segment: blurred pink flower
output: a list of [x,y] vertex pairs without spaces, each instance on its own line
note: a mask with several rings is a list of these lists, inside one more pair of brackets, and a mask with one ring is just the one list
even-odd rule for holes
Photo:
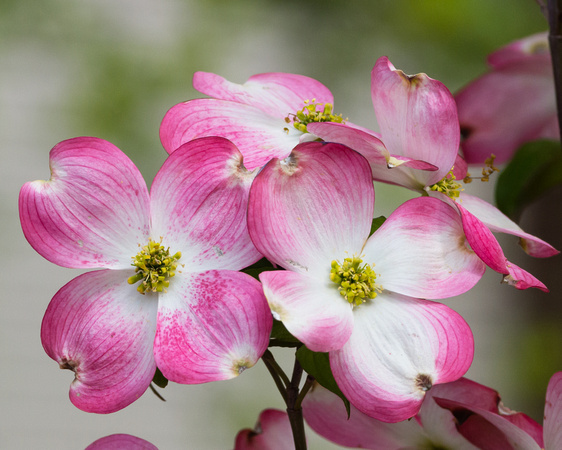
[[560,139],[557,114],[552,62],[550,55],[547,32],[533,35],[511,43],[488,56],[490,71],[471,82],[456,95],[460,125],[464,138],[461,143],[463,154],[468,164],[481,164],[494,153],[498,164],[509,161],[517,149],[526,142],[542,138]]
[[257,175],[251,188],[248,210],[248,228],[256,248],[271,261],[288,270],[265,272],[260,275],[266,297],[275,318],[283,322],[287,329],[313,352],[329,352],[332,371],[339,387],[355,406],[367,414],[385,421],[399,421],[416,414],[425,394],[433,385],[457,379],[465,373],[472,361],[473,339],[469,327],[459,315],[444,305],[422,299],[439,299],[453,296],[468,291],[483,276],[484,264],[466,245],[459,215],[448,204],[432,198],[416,198],[400,206],[373,235],[369,237],[374,205],[374,191],[369,165],[362,156],[342,145],[318,142],[311,142],[298,145],[287,159],[272,161]]
[[203,138],[182,146],[165,162],[155,178],[150,194],[139,171],[127,156],[109,142],[96,138],[82,137],[60,142],[50,152],[51,180],[28,182],[21,188],[19,203],[21,223],[25,236],[34,249],[48,260],[64,267],[106,269],[85,273],[75,278],[55,294],[44,316],[41,337],[46,353],[62,367],[76,373],[70,389],[70,400],[79,408],[89,412],[108,413],[123,408],[141,396],[148,387],[158,367],[169,380],[181,383],[198,383],[231,378],[255,364],[267,348],[272,319],[259,282],[247,275],[236,271],[258,260],[261,256],[250,242],[245,219],[249,188],[254,176],[242,166],[240,153],[232,143],[222,138]]
[[158,450],[156,446],[145,440],[126,434],[114,434],[99,439],[88,446],[85,450]]
[[[542,427],[525,414],[512,412],[503,406],[497,391],[467,379],[462,378],[450,383],[440,384],[427,393],[420,410],[414,419],[397,423],[385,423],[367,416],[352,406],[349,419],[343,403],[339,397],[318,385],[314,386],[303,401],[303,412],[308,425],[319,435],[337,444],[355,448],[395,450],[421,448],[449,448],[459,450],[466,450],[510,448],[504,436],[499,436],[499,430],[492,431],[492,427],[470,410],[484,411],[487,416],[495,416],[497,420],[509,422],[517,429],[513,435],[519,435],[522,431],[536,441],[535,445],[542,445]],[[451,411],[441,404],[453,405],[462,404],[466,410]],[[519,448],[536,448],[524,446]]]
[[234,450],[294,450],[295,446],[294,444],[292,431],[288,416],[286,412],[274,409],[266,409],[260,413],[258,421],[254,429],[244,429],[240,431],[236,437]]
[[479,405],[471,404],[466,402],[467,398],[435,398],[438,405],[451,411],[455,417],[457,430],[468,440],[480,449],[487,450],[494,450],[498,448],[518,448],[530,450],[558,450],[562,448],[562,372],[557,372],[551,378],[547,388],[543,427],[542,427],[525,415],[520,413],[515,413],[502,406],[495,409],[487,409]]

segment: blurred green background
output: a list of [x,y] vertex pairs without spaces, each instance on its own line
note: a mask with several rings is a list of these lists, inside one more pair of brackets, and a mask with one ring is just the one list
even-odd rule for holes
[[[121,432],[142,436],[162,449],[205,449],[232,448],[237,430],[253,426],[261,409],[283,405],[262,363],[235,380],[202,386],[170,386],[164,390],[165,404],[149,393],[125,410],[105,417],[86,414],[73,407],[66,396],[73,375],[61,372],[42,350],[39,335],[41,318],[52,295],[79,272],[54,266],[37,255],[26,242],[18,225],[17,200],[18,190],[26,181],[49,178],[48,151],[59,141],[84,134],[110,140],[135,161],[149,184],[166,157],[158,138],[159,124],[167,109],[181,101],[201,96],[191,86],[191,76],[198,70],[214,72],[240,84],[255,73],[280,71],[307,75],[323,82],[335,95],[335,110],[359,125],[376,128],[370,95],[370,70],[379,56],[388,55],[395,66],[409,73],[423,72],[445,83],[454,92],[486,69],[485,55],[508,42],[547,29],[538,4],[531,0],[491,1],[316,0],[82,0],[0,0],[0,138],[2,153],[2,284],[0,323],[0,379],[0,448],[83,448],[101,436]],[[518,290],[499,284],[500,276],[489,271],[472,292],[445,302],[465,317],[475,333],[476,357],[468,376],[499,391],[508,407],[526,412],[541,422],[547,381],[554,372],[562,369],[561,257],[535,262],[506,238],[501,241],[509,259],[536,275],[551,288],[551,294]],[[522,226],[562,249],[560,188],[524,212]],[[384,215],[411,195],[401,190],[377,185],[377,211]],[[466,188],[491,201],[493,184]],[[311,449],[332,448],[311,435]],[[292,354],[277,352],[288,371]]]

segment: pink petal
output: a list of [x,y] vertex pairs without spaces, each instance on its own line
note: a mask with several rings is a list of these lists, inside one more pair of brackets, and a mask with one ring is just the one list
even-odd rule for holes
[[536,442],[534,438],[525,431],[514,424],[504,416],[496,413],[473,406],[469,406],[456,401],[439,398],[434,398],[439,406],[451,410],[459,420],[458,428],[463,436],[480,449],[487,450],[506,449],[510,449],[514,448],[519,449],[540,450],[541,446]]
[[456,449],[476,450],[476,448],[461,435],[457,429],[458,421],[449,410],[442,408],[436,403],[435,398],[449,398],[466,400],[469,404],[481,405],[486,408],[497,411],[497,404],[500,398],[495,391],[464,378],[455,381],[434,386],[426,395],[420,411],[417,418],[424,430],[437,447]]
[[375,264],[374,270],[377,274],[377,282],[385,289],[407,295],[436,299],[449,297],[463,293],[473,287],[483,275],[485,267],[476,254],[467,247],[460,218],[455,210],[443,202],[434,198],[425,197],[409,200],[396,209],[379,229],[368,240],[364,250],[365,260]]
[[229,139],[237,146],[244,157],[244,166],[250,170],[263,166],[272,158],[285,158],[298,143],[302,133],[282,119],[268,115],[261,110],[253,106],[227,101],[212,99],[198,99],[175,105],[166,113],[160,128],[160,137],[162,144],[166,150],[170,154],[183,144],[199,137],[220,136]]
[[129,158],[109,142],[97,138],[81,137],[62,141],[52,149],[50,155],[51,178],[47,181],[28,182],[21,189],[19,200],[20,218],[24,235],[35,250],[51,262],[65,267],[82,268],[102,267],[109,268],[126,268],[130,266],[132,257],[138,252],[136,244],[147,242],[149,230],[149,205],[147,188],[141,174]]
[[409,76],[394,67],[386,57],[380,57],[372,70],[371,91],[375,111],[384,143],[389,152],[429,163],[440,169],[433,172],[419,172],[414,175],[422,186],[432,185],[442,179],[453,166],[458,151],[460,134],[455,101],[446,87],[438,81],[430,78],[424,74]]
[[286,269],[321,277],[328,277],[332,260],[340,260],[361,250],[369,233],[373,215],[374,201],[374,190],[368,163],[362,156],[342,145],[317,142],[310,142],[298,145],[286,160],[273,160],[258,174],[251,188],[248,212],[248,226],[251,237],[257,249],[270,260]]
[[86,450],[158,450],[156,446],[147,441],[131,435],[125,434],[115,434],[98,439],[87,447]]
[[241,269],[259,260],[261,256],[252,244],[247,230],[246,215],[249,190],[255,174],[247,171],[242,164],[242,156],[234,144],[224,138],[210,137],[195,140],[183,145],[169,157],[155,178],[151,189],[152,227],[153,239],[163,236],[163,242],[173,252],[182,251],[182,257],[180,262],[187,265],[188,270],[231,269]]
[[355,325],[352,336],[341,350],[330,352],[330,362],[334,376],[339,387],[352,404],[364,413],[376,419],[388,422],[397,422],[414,416],[419,410],[426,391],[434,385],[456,380],[468,370],[473,358],[473,338],[469,327],[459,314],[441,304],[407,297],[385,291],[370,303],[363,304],[354,310]]
[[336,286],[329,278],[329,265],[324,279],[318,280],[304,274],[286,271],[263,272],[260,276],[266,298],[273,314],[276,319],[282,321],[288,330],[312,351],[326,352],[332,350],[341,348],[350,337],[353,327],[353,318],[351,306],[339,293]]
[[562,448],[562,372],[558,372],[553,375],[549,383],[547,390],[544,418],[544,433],[545,449],[555,449]]
[[306,422],[316,433],[332,442],[345,447],[372,449],[384,449],[419,448],[424,444],[428,442],[428,438],[416,420],[409,420],[397,423],[386,423],[372,418],[362,413],[352,405],[349,420],[344,404],[340,398],[316,383],[303,401],[303,411]]
[[259,282],[246,274],[232,271],[209,271],[200,273],[190,273],[175,275],[179,279],[171,283],[167,293],[160,295],[158,315],[158,326],[154,345],[156,361],[164,376],[172,381],[185,384],[193,384],[233,378],[254,365],[260,358],[267,348],[272,325],[272,317]]
[[464,158],[459,154],[458,153],[453,167],[453,176],[454,174],[456,180],[462,180],[467,176],[468,170],[468,166]]
[[253,75],[244,85],[233,83],[216,74],[203,72],[195,72],[193,80],[194,88],[205,94],[218,99],[231,101],[253,106],[260,109],[268,115],[283,119],[290,113],[294,114],[305,106],[304,101],[315,99],[317,103],[333,103],[333,97],[330,91],[321,83],[316,80],[305,76],[287,73],[268,73]]
[[507,261],[506,266],[508,270],[508,274],[505,276],[503,281],[510,285],[514,286],[518,289],[522,290],[534,287],[539,289],[545,292],[549,292],[549,289],[539,280],[531,274],[509,261]]
[[235,446],[235,450],[294,450],[294,446],[291,427],[287,413],[283,411],[272,409],[267,409],[261,412],[257,423],[254,430],[248,429],[241,430],[236,437]]
[[496,163],[500,164],[510,159],[516,149],[525,142],[541,138],[559,139],[558,127],[552,122],[556,114],[556,109],[552,65],[545,36],[535,35],[527,39],[514,43],[491,55],[489,61],[493,66],[492,70],[470,83],[455,96],[458,108],[459,119],[465,138],[462,143],[463,152],[468,164],[482,164],[492,153],[496,155]]
[[364,156],[370,164],[374,180],[403,186],[416,190],[424,188],[414,175],[418,172],[409,169],[436,171],[437,167],[424,161],[416,160],[401,155],[391,155],[382,142],[374,134],[350,126],[336,123],[325,122],[309,124],[307,130],[326,141],[335,142],[346,145]]
[[513,42],[497,50],[488,56],[487,61],[489,65],[496,69],[506,65],[521,61],[527,61],[531,58],[535,58],[537,62],[541,60],[546,60],[550,61],[550,55],[547,32],[541,32]]
[[102,270],[86,273],[72,280],[57,292],[48,307],[43,320],[41,332],[42,343],[47,354],[63,368],[71,370],[76,374],[70,388],[70,399],[75,406],[87,412],[109,413],[122,409],[140,397],[148,387],[154,375],[156,367],[153,355],[153,341],[156,328],[157,298],[151,295],[141,296],[134,287],[127,283],[127,279],[134,272]]
[[500,245],[486,225],[473,215],[458,202],[454,203],[461,215],[463,227],[467,240],[474,251],[488,267],[499,273],[504,275],[503,281],[519,289],[526,289],[532,287],[536,287],[548,293],[546,286],[532,275],[507,260]]
[[524,250],[530,255],[536,257],[548,257],[556,255],[560,252],[544,241],[523,231],[516,223],[511,220],[495,207],[477,197],[461,193],[459,198],[463,207],[475,216],[493,231],[501,232],[511,234],[520,237],[520,242]]

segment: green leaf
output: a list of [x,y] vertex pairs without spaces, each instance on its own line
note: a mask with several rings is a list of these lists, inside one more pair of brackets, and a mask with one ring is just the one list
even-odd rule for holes
[[303,345],[297,350],[296,355],[299,362],[305,371],[316,379],[317,382],[325,388],[337,395],[343,400],[349,419],[350,411],[350,403],[339,388],[335,380],[331,370],[328,353],[315,352],[311,351]]
[[269,346],[284,347],[298,347],[304,345],[289,332],[281,321],[274,320],[272,330],[270,337],[270,341]]
[[497,207],[510,218],[516,219],[526,205],[533,202],[550,189],[562,183],[562,152],[559,141],[540,140],[524,144],[516,153],[506,168],[501,172],[496,185],[495,195]]
[[385,222],[386,218],[385,216],[380,216],[378,217],[373,219],[369,236],[371,236],[381,226]]
[[161,372],[158,368],[157,368],[154,376],[152,382],[156,385],[161,388],[165,388],[168,384],[168,380]]

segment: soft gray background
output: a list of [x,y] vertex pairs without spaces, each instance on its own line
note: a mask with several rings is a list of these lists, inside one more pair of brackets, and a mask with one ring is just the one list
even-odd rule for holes
[[[354,122],[372,128],[376,126],[370,99],[370,71],[377,57],[387,54],[395,65],[409,73],[424,72],[444,82],[453,92],[485,69],[485,55],[507,42],[547,28],[536,4],[530,0],[503,2],[382,1],[210,0],[82,0],[4,0],[0,2],[0,140],[2,155],[1,243],[2,247],[0,326],[0,449],[82,449],[99,437],[118,432],[141,436],[163,449],[231,449],[238,429],[253,426],[261,409],[283,406],[280,398],[262,362],[235,380],[200,386],[171,385],[162,392],[167,401],[163,403],[150,392],[125,410],[106,416],[83,413],[70,404],[67,395],[72,376],[45,355],[39,337],[41,319],[49,301],[58,289],[80,272],[54,266],[37,255],[26,242],[18,225],[17,198],[19,189],[26,181],[49,178],[48,151],[59,141],[79,135],[99,136],[113,142],[135,161],[149,183],[166,157],[158,140],[158,126],[167,109],[178,102],[199,96],[191,87],[192,72],[202,70],[218,73],[233,81],[242,82],[255,73],[278,71],[299,73],[319,79],[331,89],[336,99],[336,110]],[[476,357],[467,376],[500,390],[506,404],[541,420],[546,384],[553,372],[562,369],[561,259],[534,261],[516,247],[514,238],[502,240],[509,258],[538,276],[551,288],[551,294],[521,291],[499,284],[499,275],[489,271],[474,291],[446,302],[465,317],[476,335]],[[560,189],[527,210],[521,219],[524,227],[560,248]],[[403,190],[377,187],[377,210],[384,215],[408,196]],[[467,190],[492,199],[492,185],[471,186]],[[332,448],[310,433],[311,449]],[[277,352],[287,371],[291,366],[291,352]]]

